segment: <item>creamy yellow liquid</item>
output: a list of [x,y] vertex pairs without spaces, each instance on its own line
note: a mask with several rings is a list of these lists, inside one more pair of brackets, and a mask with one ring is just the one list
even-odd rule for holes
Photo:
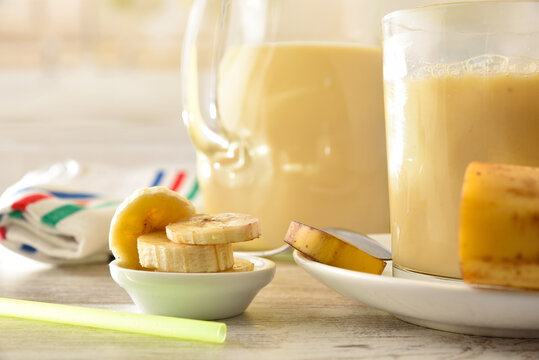
[[238,168],[216,167],[204,154],[199,154],[199,178],[207,212],[231,211],[249,213],[260,218],[263,238],[244,244],[250,251],[280,247],[291,220],[295,220],[319,227],[343,227],[367,233],[389,232],[388,197],[383,103],[381,49],[338,45],[292,43],[288,44],[271,44],[231,48],[225,55],[220,65],[218,105],[223,126],[228,133],[240,138],[250,151],[247,162]]
[[465,75],[460,77],[446,76],[407,80],[399,84],[386,83],[387,94],[395,108],[387,106],[389,146],[389,178],[391,206],[392,244],[394,264],[423,273],[460,278],[458,254],[458,236],[460,193],[465,167],[473,160],[539,166],[539,73],[531,75],[499,75],[493,76]]

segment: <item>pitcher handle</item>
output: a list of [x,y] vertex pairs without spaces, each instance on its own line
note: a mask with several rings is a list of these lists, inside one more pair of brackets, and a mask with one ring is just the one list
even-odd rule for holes
[[[181,76],[182,94],[182,119],[196,148],[215,162],[238,163],[245,155],[239,140],[235,139],[224,128],[221,124],[217,104],[217,83],[219,60],[224,42],[222,38],[225,34],[223,25],[229,0],[197,0],[193,4],[189,15],[182,52]],[[204,41],[199,40],[204,36]]]

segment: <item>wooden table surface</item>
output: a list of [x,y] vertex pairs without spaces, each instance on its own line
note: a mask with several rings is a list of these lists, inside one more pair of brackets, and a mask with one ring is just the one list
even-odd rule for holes
[[[244,314],[224,320],[228,327],[228,335],[225,344],[221,345],[185,341],[4,317],[0,317],[0,359],[147,359],[168,358],[195,359],[422,359],[539,359],[539,339],[504,339],[462,335],[427,329],[403,322],[386,313],[364,306],[346,298],[329,289],[295,265],[289,255],[276,259],[277,269],[274,280],[260,292]],[[0,252],[0,297],[4,297],[84,306],[131,312],[137,311],[130,298],[111,278],[106,264],[74,267],[52,267],[36,263],[9,252],[2,248]]]
[[[490,338],[455,334],[428,329],[405,323],[386,313],[358,304],[329,289],[295,265],[290,257],[278,260],[275,279],[260,292],[243,315],[223,320],[229,327],[226,344],[217,345],[9,318],[0,316],[0,360],[35,359],[212,359],[466,359],[539,359],[539,340]],[[142,165],[173,162],[194,161],[194,151],[179,120],[179,87],[178,74],[156,74],[108,73],[101,78],[81,73],[61,73],[51,80],[47,74],[0,72],[0,98],[5,100],[0,108],[0,129],[3,136],[0,145],[0,189],[4,189],[30,170],[71,157],[84,162],[90,161],[114,165]],[[55,268],[37,263],[9,252],[0,245],[0,297],[69,304],[131,312],[137,311],[130,298],[111,278],[106,264],[87,266]]]

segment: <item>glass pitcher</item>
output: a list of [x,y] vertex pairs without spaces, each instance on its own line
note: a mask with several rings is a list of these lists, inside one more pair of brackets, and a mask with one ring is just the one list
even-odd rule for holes
[[260,239],[238,245],[237,250],[258,251],[274,249],[281,246],[290,222],[294,220],[318,227],[342,227],[366,233],[384,233],[389,231],[389,219],[382,80],[382,64],[380,40],[380,3],[372,0],[196,0],[193,6],[187,26],[182,57],[183,120],[197,149],[197,169],[206,213],[237,212],[253,214],[260,219],[262,234]]

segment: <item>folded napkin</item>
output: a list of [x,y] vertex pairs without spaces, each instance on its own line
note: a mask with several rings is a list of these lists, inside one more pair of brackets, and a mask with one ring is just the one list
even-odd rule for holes
[[110,255],[108,244],[108,235],[111,219],[118,204],[127,196],[138,188],[148,186],[166,186],[188,198],[200,209],[201,201],[193,165],[129,168],[123,169],[100,165],[82,165],[74,161],[54,164],[48,168],[30,172],[19,181],[7,189],[0,197],[0,244],[15,252],[38,261],[59,265],[65,265],[107,261]]

